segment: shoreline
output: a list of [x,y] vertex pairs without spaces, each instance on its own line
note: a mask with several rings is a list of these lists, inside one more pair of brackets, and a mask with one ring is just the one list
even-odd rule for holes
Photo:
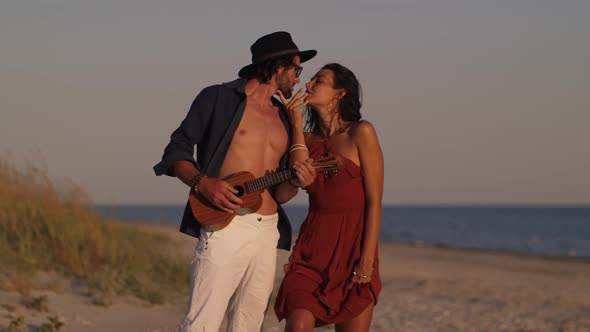
[[[418,245],[426,243],[433,246],[516,253],[520,254],[562,257],[573,257],[590,258],[590,246],[583,236],[588,229],[587,217],[590,212],[590,207],[582,206],[558,206],[492,205],[488,206],[464,205],[419,205],[415,206],[385,205],[383,209],[383,221],[380,234],[380,241]],[[109,216],[132,223],[142,219],[151,223],[176,227],[182,215],[183,206],[175,205],[141,205],[96,205],[95,209],[100,215]],[[303,206],[284,206],[290,218],[294,230],[298,230],[307,213],[307,207]]]
[[464,247],[456,247],[439,244],[413,243],[405,243],[393,241],[381,241],[378,243],[389,244],[394,244],[407,247],[426,247],[440,249],[469,252],[480,253],[488,253],[521,257],[530,258],[535,258],[560,261],[558,260],[578,261],[590,263],[590,256],[561,255],[555,255],[539,253],[529,253],[517,251],[494,249],[488,249]]
[[[462,252],[469,252],[485,254],[487,253],[492,254],[503,255],[527,258],[533,258],[556,261],[560,261],[562,260],[575,262],[590,263],[590,256],[555,255],[539,253],[531,253],[516,251],[493,249],[488,249],[468,247],[456,247],[443,244],[433,244],[421,242],[410,243],[385,240],[379,239],[379,246],[390,245],[414,248],[430,248]],[[163,230],[176,232],[185,237],[191,237],[178,231],[178,226],[165,224],[156,224],[141,222],[123,222],[121,223],[137,225],[143,228],[148,229],[152,228],[157,229],[162,228]],[[292,244],[293,246],[299,233],[293,232],[292,239]],[[286,251],[281,249],[280,251]]]

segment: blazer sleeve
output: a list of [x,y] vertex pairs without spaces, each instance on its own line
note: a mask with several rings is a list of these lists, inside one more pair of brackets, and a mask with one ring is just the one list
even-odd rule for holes
[[197,167],[199,167],[194,157],[194,146],[199,144],[202,140],[207,129],[211,118],[216,100],[217,92],[214,87],[210,87],[201,91],[192,104],[185,118],[177,129],[171,134],[170,141],[165,148],[161,161],[153,167],[154,171],[157,176],[163,175],[174,176],[174,162],[181,160],[191,161]]

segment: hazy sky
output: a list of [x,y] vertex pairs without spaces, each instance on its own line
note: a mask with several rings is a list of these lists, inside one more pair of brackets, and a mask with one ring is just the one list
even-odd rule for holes
[[[334,0],[270,1],[229,1],[79,0],[9,0],[0,2],[0,150],[22,159],[42,153],[54,178],[69,178],[87,189],[97,203],[184,203],[187,188],[174,178],[153,176],[152,166],[159,161],[170,134],[184,117],[195,95],[205,86],[234,79],[239,69],[250,62],[249,46],[261,35],[279,30],[289,31],[301,49],[318,49],[318,56],[304,65],[302,80],[307,81],[324,63],[339,62],[356,72],[364,90],[363,116],[377,127],[386,162],[384,202],[396,204],[590,204],[590,1],[584,0],[384,0],[340,1]],[[305,195],[299,195],[294,203],[305,202]]]

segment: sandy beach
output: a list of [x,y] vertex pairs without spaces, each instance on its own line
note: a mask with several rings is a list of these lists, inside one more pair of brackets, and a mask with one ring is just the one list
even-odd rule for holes
[[[455,249],[380,243],[381,274],[383,281],[383,289],[374,312],[372,331],[548,331],[571,332],[590,331],[590,260],[567,258],[562,259]],[[35,331],[50,316],[56,316],[65,324],[59,331],[142,331],[154,332],[175,331],[185,309],[185,298],[179,298],[175,304],[151,306],[133,298],[116,298],[112,306],[105,307],[94,305],[89,298],[78,291],[67,280],[63,280],[61,289],[55,291],[35,290],[33,296],[47,295],[49,312],[39,312],[25,307],[19,294],[15,292],[0,292],[0,330],[4,331],[12,318],[25,316],[25,331]],[[169,235],[176,242],[189,263],[196,240],[177,232],[175,228],[145,225],[140,227]],[[282,331],[285,324],[278,321],[270,309],[262,331]],[[282,277],[282,266],[288,258],[289,252],[279,250],[275,289]],[[320,331],[332,331],[332,326],[316,329]]]

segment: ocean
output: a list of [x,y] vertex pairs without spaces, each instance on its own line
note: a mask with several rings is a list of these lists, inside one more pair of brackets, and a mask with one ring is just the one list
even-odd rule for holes
[[[590,258],[590,207],[479,207],[463,206],[443,207],[383,206],[380,240],[409,244],[423,244],[446,247],[512,252],[526,254]],[[165,225],[179,225],[184,206],[158,205],[98,205],[94,208],[102,216],[126,222],[144,222]],[[299,229],[307,212],[307,207],[299,206],[286,206],[285,209],[290,218],[295,232]]]

